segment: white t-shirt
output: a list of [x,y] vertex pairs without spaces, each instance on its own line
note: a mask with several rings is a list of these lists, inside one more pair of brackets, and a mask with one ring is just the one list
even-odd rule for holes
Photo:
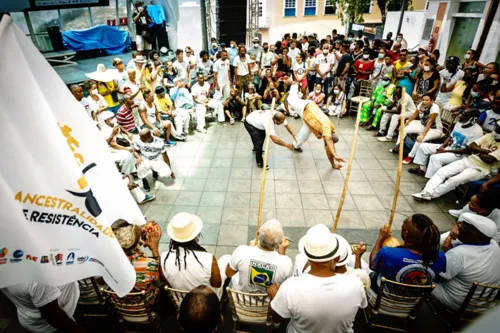
[[[263,110],[259,111],[254,111],[247,115],[246,120],[249,124],[258,129],[266,131],[267,125],[270,121],[271,122],[270,131],[270,135],[272,136],[276,136],[275,128],[274,123],[270,118],[271,118],[271,113],[268,111]],[[285,120],[282,125],[286,126],[288,124],[286,120]],[[278,111],[273,111],[272,115],[276,114],[277,112]]]
[[236,69],[237,67],[237,75],[240,76],[244,76],[249,74],[248,65],[250,61],[250,58],[248,54],[245,54],[245,58],[243,61],[238,54],[235,58],[233,65]]
[[302,50],[303,52],[307,52],[307,51],[309,47],[309,43],[307,41],[306,43],[302,43]]
[[217,75],[217,79],[219,86],[221,86],[229,83],[229,73],[230,63],[227,59],[224,61],[220,59],[218,59],[215,63],[213,67],[213,72],[218,74]]
[[315,74],[315,66],[317,62],[316,58],[314,57],[309,57],[306,59],[306,63],[308,67],[310,75],[311,74]]
[[[316,63],[319,64],[319,71],[323,73],[327,72],[326,77],[330,77],[330,65],[333,65],[335,60],[333,55],[331,54],[324,55],[322,52],[321,54],[317,55],[316,59]],[[317,77],[320,77],[319,73],[317,73]]]
[[166,152],[166,146],[163,140],[157,137],[153,137],[153,141],[150,143],[146,143],[141,140],[137,135],[134,139],[134,149],[140,151],[141,157],[150,160],[162,160],[162,153]]
[[57,299],[58,306],[71,318],[72,318],[76,308],[80,294],[77,281],[68,284],[56,287],[50,286],[37,282],[27,282],[4,288],[2,290],[6,297],[10,299],[17,309],[20,324],[25,328],[32,332],[38,332],[42,333],[53,332],[57,330],[41,317],[41,313],[38,309]]
[[300,98],[298,92],[298,86],[299,85],[295,84],[291,86],[288,98],[287,99],[288,105],[302,118],[305,107],[310,103],[314,103],[313,102],[312,100],[305,100]]
[[102,113],[97,114],[97,110],[102,107],[108,107],[108,105],[106,101],[102,95],[98,94],[97,93],[98,99],[98,101],[96,101],[90,96],[89,96],[85,98],[90,106],[91,106],[91,110],[96,113],[99,124],[103,124]]
[[451,138],[448,145],[449,149],[461,149],[466,147],[472,142],[482,137],[483,135],[483,131],[481,127],[477,123],[464,129],[461,123],[456,123],[451,134]]
[[461,244],[454,247],[446,253],[446,272],[440,273],[440,276],[448,280],[437,284],[432,294],[446,307],[455,311],[459,309],[468,292],[475,281],[485,284],[492,285],[500,285],[500,247],[495,241],[491,240],[490,244],[480,246]]
[[359,308],[365,308],[367,304],[366,294],[361,280],[353,275],[337,274],[331,277],[324,278],[305,273],[297,277],[291,277],[281,285],[278,292],[271,305],[274,311],[283,318],[292,318],[287,329],[287,333],[338,333],[353,332],[353,322]]
[[206,82],[205,81],[203,86],[200,86],[199,83],[195,83],[191,88],[191,92],[192,96],[201,101],[208,101],[209,98],[210,84]]
[[422,122],[423,125],[426,126],[427,119],[429,118],[431,114],[437,114],[436,118],[434,120],[435,125],[430,128],[434,128],[442,131],[443,127],[442,122],[440,116],[440,109],[438,105],[434,103],[431,106],[428,114],[425,112],[424,107],[422,103],[420,103],[417,108],[418,108],[419,112],[419,118]]
[[306,66],[307,66],[305,62],[300,63],[302,64],[296,63],[294,64],[292,68],[297,74],[297,76],[302,76],[304,75],[306,70]]
[[117,81],[118,85],[120,91],[122,91],[124,86],[128,79],[128,74],[126,70],[122,71],[124,72],[119,72],[119,71],[115,69],[114,72],[114,80]]
[[[154,102],[153,102],[151,107],[149,107],[145,101],[140,105],[146,109],[146,119],[147,119],[149,123],[153,125],[157,120],[156,115],[156,106]],[[143,126],[144,124],[139,114],[139,126]]]
[[[282,255],[275,251],[265,251],[256,246],[251,246],[241,245],[233,253],[229,264],[232,270],[238,271],[237,275],[233,276],[232,282],[235,289],[243,292],[252,293],[266,293],[267,287],[276,283],[280,284],[293,274],[293,264],[291,259],[287,255]],[[256,112],[252,112],[249,116],[254,114]]]
[[210,286],[211,272],[213,258],[212,254],[205,252],[195,251],[198,261],[190,250],[186,257],[186,267],[184,261],[185,251],[181,247],[179,255],[181,266],[176,266],[175,260],[176,256],[175,251],[171,252],[164,266],[164,262],[168,252],[163,252],[161,255],[161,266],[165,277],[172,288],[182,290],[189,291],[200,285],[205,285]]
[[292,63],[292,67],[296,62],[296,55],[301,53],[301,52],[297,46],[295,49],[289,48],[288,56],[291,57]]
[[484,122],[482,126],[483,129],[488,131],[491,132],[495,130],[496,124],[497,121],[500,120],[500,114],[496,113],[492,110],[491,109],[484,112],[486,112],[486,117]]
[[197,57],[195,55],[191,55],[191,56],[185,58],[188,62],[191,73],[191,77],[192,79],[196,77],[196,69],[198,62],[199,62]]
[[185,58],[184,57],[182,62],[180,62],[177,60],[173,63],[173,67],[177,73],[177,76],[187,84],[188,74],[188,69],[190,65],[188,60]]
[[[445,83],[447,88],[455,84],[456,84],[457,81],[462,80],[464,73],[462,70],[458,69],[457,70],[454,74],[450,73],[447,69],[444,69],[439,72],[441,80],[439,88],[439,90],[441,89],[441,85]],[[451,91],[447,93],[439,92],[439,93],[436,99],[436,103],[441,106],[443,106],[447,104],[451,97],[452,93]]]
[[93,119],[92,116],[92,112],[96,112],[95,111],[92,107],[92,106],[87,99],[88,98],[82,98],[82,99],[79,103],[83,106],[85,110],[91,119]]
[[[132,95],[136,93],[139,89],[139,85],[136,83],[135,83],[128,80],[127,81],[124,85],[124,89],[126,90],[127,88],[130,89],[130,95]],[[134,102],[139,104],[140,103],[144,101],[144,98],[142,92],[139,92],[133,100],[134,100]]]
[[263,68],[268,67],[268,68],[272,66],[272,61],[274,61],[276,57],[276,54],[273,52],[269,51],[267,52],[262,52],[258,55],[257,59],[260,63],[262,69]]

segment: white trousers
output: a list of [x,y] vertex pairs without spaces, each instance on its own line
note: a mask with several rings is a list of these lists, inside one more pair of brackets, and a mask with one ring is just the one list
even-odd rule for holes
[[[403,139],[409,134],[420,134],[424,132],[425,127],[420,120],[414,120],[404,128],[404,135]],[[443,134],[441,130],[433,129],[431,127],[422,141],[423,142],[434,140],[442,137]],[[421,143],[416,141],[411,151],[408,156],[414,157]],[[398,139],[396,145],[398,145],[400,141],[400,137],[398,135]]]
[[130,152],[125,150],[121,150],[111,149],[111,155],[113,159],[114,162],[119,164],[120,168],[122,174],[129,174],[136,171],[136,168],[135,164],[136,160],[134,154]]
[[[397,114],[385,112],[384,111],[380,122],[380,131],[384,131],[387,129],[387,125],[389,124],[389,128],[387,132],[386,136],[388,139],[392,139],[395,131],[397,127],[400,122],[401,116],[401,114]],[[408,112],[404,114],[405,119],[409,118],[412,114],[412,112]]]
[[[130,192],[136,202],[137,203],[139,204],[140,203],[145,199],[146,195],[138,186],[131,190],[130,191]],[[128,178],[124,178],[123,180],[126,185],[128,186],[129,182],[129,180]]]
[[308,126],[302,118],[302,120],[303,124],[297,135],[297,143],[296,145],[294,141],[293,145],[296,149],[297,148],[301,147],[307,140],[311,133],[311,131]]
[[214,96],[214,99],[218,100],[221,102],[225,101],[228,97],[229,99],[230,91],[230,85],[228,82],[227,84],[221,85],[220,86],[220,90],[215,90]]
[[189,125],[190,115],[188,110],[180,108],[179,108],[175,110],[175,114],[174,121],[176,128],[176,133],[181,134],[182,132],[187,133],[189,132]]
[[459,155],[452,153],[445,153],[435,154],[437,150],[442,144],[422,143],[419,147],[415,156],[413,163],[421,165],[423,170],[426,170],[425,178],[430,178],[443,166],[451,163],[461,159],[463,155]]
[[[218,117],[218,121],[220,122],[224,122],[225,121],[225,117],[223,104],[219,101],[215,99],[209,99],[208,103],[207,104],[208,107],[214,109],[214,110]],[[196,107],[197,129],[201,130],[205,127],[206,123],[205,119],[206,117],[206,106],[201,104],[197,104]]]
[[142,179],[147,177],[153,171],[158,172],[158,180],[168,186],[168,179],[170,179],[172,171],[165,161],[161,157],[156,160],[152,160],[144,159],[137,169],[138,177]]
[[427,183],[423,191],[428,194],[433,198],[437,198],[453,190],[459,185],[481,179],[488,175],[489,171],[479,167],[471,161],[468,157],[464,157],[464,158],[449,164],[439,169]]

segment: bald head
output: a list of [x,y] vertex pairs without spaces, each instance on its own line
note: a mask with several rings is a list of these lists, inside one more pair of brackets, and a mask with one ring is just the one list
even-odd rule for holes
[[199,286],[190,291],[183,300],[180,306],[178,321],[186,333],[210,333],[214,332],[218,325],[222,322],[220,308],[220,303],[218,298],[214,291],[209,286]]
[[273,121],[275,124],[280,125],[285,121],[285,117],[284,113],[280,112],[276,112],[273,117]]
[[146,143],[150,143],[153,141],[153,137],[150,130],[151,129],[145,128],[141,130],[140,129],[139,136],[141,141]]
[[136,70],[131,68],[127,70],[128,77],[130,81],[134,81],[135,83],[136,74]]
[[397,42],[395,44],[394,42],[393,49],[395,51],[399,51],[401,48],[401,43]]
[[81,101],[83,98],[83,88],[79,85],[71,85],[70,88],[72,93],[77,101]]

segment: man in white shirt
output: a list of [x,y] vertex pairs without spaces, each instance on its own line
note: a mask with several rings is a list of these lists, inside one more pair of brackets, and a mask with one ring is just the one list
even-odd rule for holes
[[336,274],[335,268],[340,259],[339,246],[338,240],[324,224],[318,224],[309,229],[306,235],[299,241],[299,251],[309,260],[311,269],[308,274],[303,274],[297,277],[291,277],[279,286],[275,284],[268,288],[268,294],[271,300],[271,305],[273,320],[276,324],[289,318],[290,322],[287,329],[288,333],[310,332],[319,333],[330,333],[353,332],[353,322],[359,309],[367,307],[367,301],[363,284],[359,278],[354,275]]
[[221,51],[221,57],[214,64],[213,69],[214,81],[216,93],[218,95],[218,99],[225,101],[229,97],[230,91],[230,63],[228,59],[227,60],[228,55],[227,51]]
[[125,94],[129,95],[129,98],[133,100],[136,104],[141,104],[144,100],[143,94],[142,92],[143,88],[136,80],[136,70],[134,69],[128,69],[127,72],[128,76],[128,80],[125,83],[123,87],[124,91]]
[[232,277],[232,286],[236,290],[248,293],[266,293],[267,288],[273,284],[281,284],[293,274],[293,265],[292,261],[286,254],[286,250],[289,245],[289,241],[283,234],[282,226],[278,220],[274,219],[266,222],[260,227],[258,234],[258,241],[256,246],[251,246],[241,245],[232,253],[231,260],[227,266],[226,271],[227,277]]
[[272,61],[273,63],[277,55],[273,52],[269,51],[269,45],[267,42],[263,43],[263,51],[257,56],[257,60],[260,64],[260,68],[264,69],[271,68],[272,66]]
[[250,47],[249,48],[247,53],[250,55],[254,55],[256,56],[263,51],[263,47],[260,46],[260,40],[258,37],[254,37],[252,42],[253,42],[252,46]]
[[441,107],[445,106],[449,101],[451,97],[452,92],[455,87],[456,83],[463,78],[464,74],[462,70],[458,68],[460,62],[460,58],[453,56],[449,56],[445,64],[445,68],[439,72],[441,81],[439,92],[435,102]]
[[239,95],[243,91],[247,90],[250,77],[250,70],[249,66],[250,62],[250,58],[248,54],[246,54],[246,46],[239,46],[238,50],[239,54],[235,58],[233,65],[234,69],[234,73],[235,83],[238,88]]
[[455,236],[462,244],[446,251],[449,247],[445,246],[446,264],[446,271],[441,273],[436,281],[436,287],[432,294],[444,307],[457,312],[474,282],[495,286],[500,285],[500,248],[496,242],[492,239],[497,233],[497,227],[495,223],[486,217],[470,213],[463,213],[458,223],[458,230]]
[[83,97],[83,88],[79,85],[74,84],[70,86],[71,91],[75,98],[84,108],[87,113],[91,119],[96,120],[96,116],[95,112],[92,107],[88,101],[88,100]]
[[309,45],[308,41],[307,36],[303,36],[301,39],[301,47],[303,52],[307,52]]
[[255,153],[256,161],[258,167],[263,167],[263,159],[262,157],[263,147],[266,137],[267,131],[270,131],[270,138],[275,144],[286,147],[293,152],[293,147],[292,143],[287,143],[281,140],[276,134],[274,126],[283,124],[297,143],[296,135],[292,127],[288,123],[285,118],[284,113],[275,111],[274,112],[262,110],[252,112],[247,116],[244,125],[251,138],[253,145],[253,149]]
[[296,41],[292,41],[289,49],[288,56],[291,57],[292,63],[292,67],[295,65],[296,61],[296,56],[301,53],[301,50],[297,47],[297,43]]
[[316,84],[320,83],[323,87],[323,92],[328,96],[329,90],[330,75],[331,71],[334,66],[335,58],[330,52],[329,48],[329,44],[324,44],[322,48],[322,53],[316,56],[316,64],[315,68],[316,74]]
[[77,282],[73,282],[68,284],[56,287],[45,285],[39,282],[34,281],[32,282],[26,282],[1,289],[4,294],[16,307],[19,321],[22,326],[31,332],[39,333],[62,332],[75,332],[82,333],[86,331],[74,322],[73,317],[78,301],[80,294]]
[[170,89],[170,95],[171,99],[175,104],[175,111],[171,114],[173,115],[177,133],[184,133],[186,136],[189,132],[189,126],[190,114],[194,109],[194,102],[191,94],[188,89],[185,88],[185,83],[177,77],[173,80],[174,84],[174,87]]
[[123,62],[120,58],[114,58],[112,62],[112,64],[116,69],[115,77],[114,79],[115,83],[118,87],[119,91],[119,95],[120,99],[123,96],[124,92],[123,88],[128,78],[128,74],[126,70],[125,71],[125,66]]
[[139,136],[134,142],[134,148],[141,158],[137,160],[138,165],[137,172],[139,178],[144,179],[149,175],[150,171],[156,172],[160,181],[168,186],[170,178],[175,179],[175,176],[170,166],[170,161],[167,152],[165,142],[161,139],[152,135],[150,129],[145,128],[140,131]]
[[194,52],[189,46],[186,46],[185,50],[186,56],[185,58],[189,65],[190,76],[190,80],[188,86],[188,88],[192,88],[190,87],[195,83],[196,77],[196,68],[199,61]]
[[177,72],[177,77],[181,79],[189,88],[191,84],[191,75],[190,66],[189,62],[185,59],[184,58],[184,53],[182,49],[177,49],[176,52],[176,56],[177,58],[173,65],[174,70]]
[[199,73],[197,77],[197,83],[192,86],[191,93],[193,97],[195,104],[197,123],[197,131],[202,133],[206,133],[207,131],[205,128],[205,119],[207,107],[213,108],[217,114],[220,123],[224,122],[225,118],[222,102],[210,98],[210,84],[206,82],[203,73]]
[[[416,107],[411,95],[405,92],[405,98],[406,106],[405,110],[401,110],[402,108],[402,88],[398,86],[395,88],[394,92],[390,98],[391,102],[388,106],[383,105],[381,108],[383,113],[380,123],[380,127],[379,132],[373,136],[379,136],[378,141],[384,142],[388,142],[392,141],[395,131],[397,127],[400,123],[401,117],[408,118],[415,113]],[[389,127],[387,131],[387,129],[389,123]]]

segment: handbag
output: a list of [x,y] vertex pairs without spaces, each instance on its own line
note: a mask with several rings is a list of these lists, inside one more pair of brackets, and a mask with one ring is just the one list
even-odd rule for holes
[[117,103],[119,102],[118,92],[114,91],[115,92],[111,92],[110,94],[112,98],[113,101]]
[[126,147],[130,147],[131,145],[129,141],[123,138],[117,137],[116,138],[116,143],[121,146]]

